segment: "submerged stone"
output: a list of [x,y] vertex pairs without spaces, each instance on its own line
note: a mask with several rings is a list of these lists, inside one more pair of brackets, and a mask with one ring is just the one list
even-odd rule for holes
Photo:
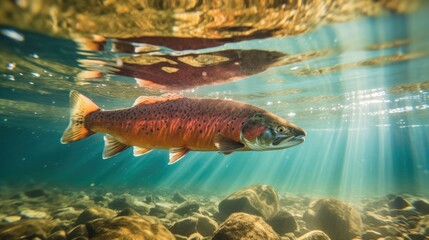
[[416,210],[417,211],[421,213],[422,214],[429,214],[429,203],[427,201],[419,199],[420,200],[416,200],[412,202],[412,204]]
[[89,238],[93,240],[120,239],[147,240],[145,239],[169,240],[173,240],[175,239],[172,233],[164,226],[157,220],[153,218],[145,216],[121,216],[110,219],[99,219],[88,222],[86,225],[88,232]]
[[230,214],[238,212],[243,212],[263,217],[265,219],[267,219],[273,215],[279,208],[279,200],[278,195],[274,188],[267,185],[255,185],[238,191],[232,194],[225,199],[220,202],[219,207],[219,212],[223,218],[227,218]]
[[79,224],[68,232],[67,237],[70,239],[74,239],[80,237],[87,237],[88,235],[87,229],[86,229],[85,225],[81,224]]
[[174,201],[178,203],[181,203],[186,201],[187,199],[186,197],[179,193],[175,193],[172,199]]
[[198,212],[200,207],[200,206],[197,202],[193,201],[187,201],[178,205],[174,210],[175,213],[182,215],[192,214],[194,212]]
[[43,189],[32,189],[34,190],[29,190],[24,192],[25,195],[30,198],[34,198],[38,197],[47,196],[47,194],[45,190]]
[[140,216],[140,214],[131,208],[126,208],[124,209],[120,212],[119,212],[117,216]]
[[294,218],[289,212],[284,210],[279,210],[281,211],[276,212],[273,216],[268,219],[267,222],[278,234],[283,235],[283,234],[297,230],[297,224]]
[[367,231],[363,233],[361,237],[362,237],[362,240],[369,240],[378,239],[382,237],[382,234],[376,231],[372,230],[367,230]]
[[67,236],[65,231],[64,230],[61,230],[54,232],[46,239],[49,240],[67,240]]
[[132,195],[128,194],[124,194],[119,197],[115,199],[108,204],[108,207],[115,210],[122,210],[126,208],[133,208],[134,206],[135,199]]
[[[316,230],[312,230],[314,231],[311,231],[298,238],[297,240],[331,240],[327,234],[326,234],[322,231]],[[345,240],[344,238],[343,240]]]
[[42,239],[46,239],[48,235],[58,222],[42,219],[26,219],[9,224],[0,227],[0,239],[6,239],[4,240],[15,239],[34,239],[38,238]]
[[403,198],[399,196],[396,197],[388,202],[388,206],[392,209],[403,209],[407,207],[411,206],[411,205],[408,201]]
[[83,211],[76,220],[75,223],[76,225],[80,224],[84,224],[89,221],[100,218],[110,218],[116,215],[116,212],[110,209],[101,207],[92,207],[94,208],[89,208]]
[[223,222],[218,230],[215,234],[212,240],[280,240],[280,238],[274,230],[260,217],[253,215],[245,213],[233,213]]
[[169,230],[174,234],[176,234],[184,236],[189,236],[192,234],[197,232],[197,227],[198,219],[194,217],[187,217],[176,222],[171,226]]
[[196,228],[199,234],[200,233],[204,237],[213,235],[214,233],[219,227],[216,221],[206,216],[199,214],[195,214],[197,215],[194,215],[198,220]]
[[362,223],[360,214],[357,210],[346,204],[338,200],[332,199],[320,199],[311,203],[304,215],[304,219],[310,229],[321,230],[327,234],[332,240],[338,240],[351,239],[361,234],[362,230]]
[[20,215],[25,218],[33,218],[37,219],[48,218],[49,215],[46,212],[34,210],[28,209],[21,211]]

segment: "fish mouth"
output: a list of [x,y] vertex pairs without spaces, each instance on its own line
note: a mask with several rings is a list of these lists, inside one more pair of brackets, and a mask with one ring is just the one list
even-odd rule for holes
[[296,136],[280,136],[275,139],[272,144],[273,146],[277,146],[280,144],[284,144],[284,147],[289,147],[294,146],[301,143],[305,141],[305,135],[300,135]]

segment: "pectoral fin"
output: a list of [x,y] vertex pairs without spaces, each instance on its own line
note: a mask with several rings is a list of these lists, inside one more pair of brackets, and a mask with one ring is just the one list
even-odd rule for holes
[[215,146],[219,149],[219,151],[223,153],[228,154],[232,152],[242,148],[245,146],[244,144],[233,140],[220,134],[219,134],[215,137],[214,142]]
[[105,135],[104,137],[105,145],[103,155],[103,159],[106,159],[111,157],[128,148],[129,146],[120,142],[112,136],[110,135]]
[[168,164],[170,165],[177,162],[178,161],[186,155],[189,151],[189,149],[188,149],[184,147],[180,148],[174,148],[170,149],[169,158],[169,162]]
[[137,157],[138,156],[140,156],[148,153],[153,150],[149,148],[143,148],[134,146],[133,151],[133,155]]

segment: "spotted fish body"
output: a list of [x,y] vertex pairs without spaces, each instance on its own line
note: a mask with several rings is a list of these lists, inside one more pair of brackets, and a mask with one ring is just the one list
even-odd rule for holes
[[[91,100],[73,90],[71,94],[72,107],[71,122],[62,139],[63,144],[84,138],[96,132],[107,134],[104,157],[108,158],[131,146],[134,146],[134,155],[140,155],[146,153],[153,149],[170,149],[170,163],[177,161],[190,150],[201,151],[219,151],[226,154],[236,151],[254,150],[247,144],[242,140],[251,140],[261,135],[266,128],[254,116],[260,116],[291,127],[301,136],[305,135],[304,130],[263,109],[247,104],[230,100],[210,99],[195,99],[172,95],[157,97],[139,97],[131,108],[108,111],[100,110]],[[254,120],[257,124],[249,124]]]

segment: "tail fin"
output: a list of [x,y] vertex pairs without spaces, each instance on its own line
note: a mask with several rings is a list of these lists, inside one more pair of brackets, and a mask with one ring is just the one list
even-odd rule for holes
[[85,117],[90,113],[99,110],[100,108],[88,98],[74,90],[70,91],[70,122],[61,139],[61,143],[65,144],[71,142],[79,140],[87,137],[94,133],[90,130],[85,127]]

